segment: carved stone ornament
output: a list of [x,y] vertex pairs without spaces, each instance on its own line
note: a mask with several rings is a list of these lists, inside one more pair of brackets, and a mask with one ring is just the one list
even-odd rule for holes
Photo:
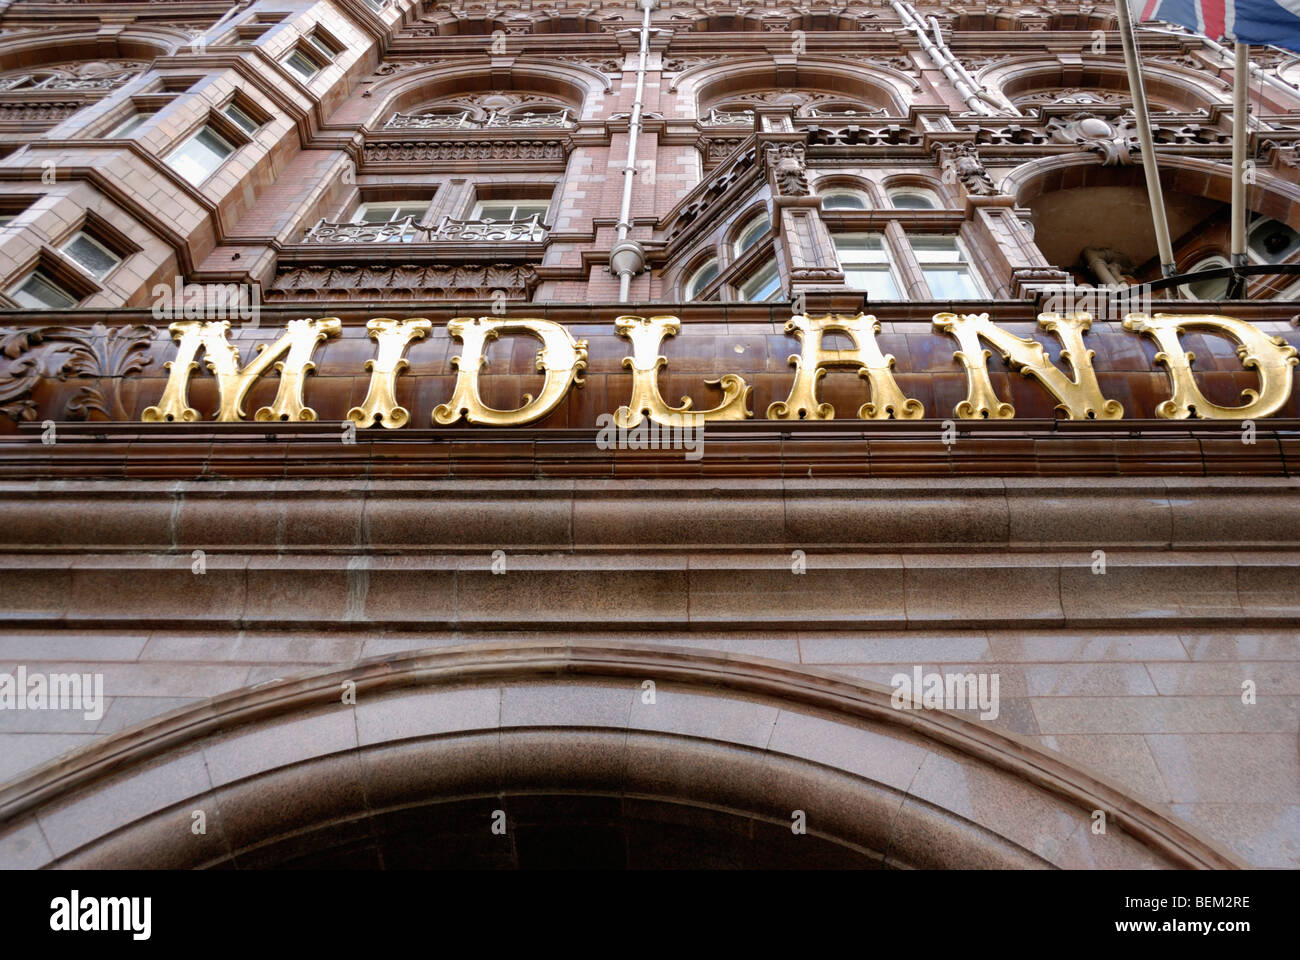
[[[895,357],[881,352],[875,338],[881,327],[873,315],[858,314],[852,317],[841,315],[814,317],[796,315],[785,324],[785,332],[797,336],[801,344],[801,353],[788,357],[795,370],[794,382],[786,400],[772,403],[765,412],[768,419],[781,420],[813,419],[818,420],[834,420],[834,406],[818,399],[818,384],[829,367],[857,368],[859,376],[869,383],[870,399],[859,408],[857,416],[862,419],[919,419],[925,414],[921,401],[904,396],[892,373]],[[825,349],[822,344],[824,335],[831,332],[847,334],[854,344],[854,350]]]
[[307,300],[337,301],[375,295],[388,299],[412,299],[445,301],[468,300],[526,300],[537,281],[537,272],[532,266],[504,263],[488,265],[469,263],[449,265],[421,265],[417,264],[360,266],[355,264],[329,266],[323,265],[304,265],[282,266],[272,286],[265,294],[266,301]]
[[38,381],[44,378],[92,378],[97,385],[81,385],[66,407],[62,417],[71,420],[87,420],[94,411],[111,420],[129,419],[121,402],[120,387],[122,379],[141,372],[150,360],[150,346],[157,333],[156,327],[144,325],[111,328],[98,323],[88,328],[61,326],[26,328],[0,328],[0,411],[15,421],[36,419],[36,406],[29,396]]
[[806,196],[810,193],[806,170],[805,147],[797,142],[786,144],[771,144],[766,147],[765,157],[778,193],[784,196]]
[[245,366],[241,366],[239,349],[227,341],[230,321],[184,321],[171,324],[169,330],[178,344],[175,356],[166,365],[170,375],[159,404],[143,410],[142,420],[146,422],[194,422],[200,420],[200,413],[188,403],[188,386],[192,375],[199,367],[196,359],[199,351],[204,350],[207,367],[216,375],[219,392],[218,422],[236,422],[244,420],[243,401],[255,381],[274,365],[279,374],[279,386],[273,404],[257,409],[255,421],[315,421],[317,413],[303,402],[303,393],[307,376],[316,368],[311,358],[317,344],[342,332],[340,318],[290,319],[282,336],[270,345],[259,345],[257,356]]
[[941,144],[936,147],[937,157],[945,183],[960,182],[969,194],[976,196],[991,196],[997,194],[997,189],[984,167],[979,155],[977,146],[972,140],[958,144]]
[[1092,364],[1093,352],[1083,345],[1083,334],[1090,328],[1092,317],[1086,313],[1059,314],[1043,313],[1038,316],[1038,327],[1054,334],[1062,345],[1061,358],[1070,365],[1072,376],[1068,376],[1051,362],[1042,344],[1005,331],[990,321],[988,314],[939,313],[932,318],[934,326],[954,337],[961,348],[953,355],[967,371],[968,397],[954,407],[955,416],[964,419],[1009,419],[1015,416],[1014,406],[997,398],[986,367],[991,353],[980,346],[981,339],[995,346],[1012,369],[1039,381],[1058,401],[1056,408],[1070,419],[1120,419],[1124,408],[1117,400],[1103,398]]
[[1087,112],[1072,115],[1067,119],[1052,117],[1046,125],[1046,129],[1053,142],[1076,145],[1083,150],[1100,155],[1103,166],[1123,166],[1135,164],[1141,153],[1135,123],[1129,118],[1104,119]]
[[[469,423],[502,426],[526,424],[543,418],[559,405],[572,385],[583,386],[582,373],[587,367],[587,340],[575,340],[564,325],[549,320],[533,318],[508,319],[459,317],[448,321],[449,335],[464,342],[463,352],[451,360],[458,373],[453,395],[447,403],[438,405],[433,412],[433,424],[453,424],[463,416]],[[500,410],[487,406],[480,397],[478,382],[480,372],[487,363],[486,345],[504,333],[526,334],[540,340],[544,344],[537,357],[536,368],[544,374],[544,385],[536,398],[525,394],[523,406],[512,410]]]
[[682,406],[674,407],[665,402],[658,388],[658,372],[667,365],[667,360],[659,351],[664,337],[675,336],[680,330],[680,319],[672,316],[645,317],[626,315],[615,319],[617,333],[633,342],[633,356],[623,358],[623,367],[632,371],[633,379],[631,396],[628,405],[619,407],[614,415],[614,423],[621,428],[634,428],[647,416],[658,424],[686,429],[697,429],[708,420],[744,420],[751,416],[748,406],[752,389],[739,375],[727,374],[716,380],[705,380],[706,385],[719,387],[723,393],[723,401],[715,407],[693,411],[690,397],[682,397]]
[[426,338],[432,329],[432,322],[424,318],[412,318],[400,321],[386,318],[375,318],[367,322],[368,335],[378,343],[378,356],[366,362],[366,370],[372,374],[367,395],[360,406],[351,408],[347,413],[348,418],[363,427],[378,425],[391,429],[402,427],[410,421],[410,412],[397,403],[395,392],[397,376],[409,367],[409,361],[403,356],[411,341]]
[[[1125,329],[1151,337],[1159,347],[1155,360],[1164,365],[1171,384],[1172,397],[1156,406],[1157,416],[1164,419],[1185,419],[1191,417],[1211,419],[1251,419],[1271,416],[1289,400],[1293,378],[1292,368],[1298,364],[1297,349],[1280,337],[1270,336],[1251,324],[1223,315],[1174,315],[1158,313],[1154,315],[1130,314],[1122,321]],[[1260,378],[1260,390],[1247,389],[1241,394],[1245,404],[1235,407],[1224,407],[1211,402],[1198,389],[1191,367],[1196,355],[1183,349],[1179,336],[1189,327],[1199,328],[1230,338],[1238,343],[1237,353],[1245,368],[1255,370]]]

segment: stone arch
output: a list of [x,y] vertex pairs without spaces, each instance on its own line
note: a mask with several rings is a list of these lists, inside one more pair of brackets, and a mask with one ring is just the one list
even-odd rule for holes
[[[1012,102],[1036,90],[1075,89],[1095,89],[1128,99],[1128,81],[1122,59],[1084,57],[1081,65],[1068,66],[1058,61],[1035,57],[1001,61],[978,73],[981,82],[998,90]],[[1148,98],[1154,110],[1168,109],[1191,113],[1206,110],[1222,100],[1230,85],[1220,79],[1182,67],[1160,63],[1148,63],[1143,69]]]
[[[1092,202],[1084,192],[1090,188],[1126,188],[1143,213],[1130,223],[1140,234],[1150,233],[1147,253],[1155,256],[1154,235],[1151,230],[1143,167],[1139,159],[1130,164],[1107,166],[1094,154],[1081,152],[1034,159],[1013,169],[1002,181],[1000,191],[1016,197],[1017,206],[1035,210],[1035,241],[1049,261],[1068,269],[1074,267],[1049,245],[1054,238],[1088,247],[1091,241],[1089,219],[1071,219],[1069,232],[1054,231],[1038,220],[1038,198],[1061,191],[1085,204]],[[1205,210],[1202,216],[1225,214],[1231,202],[1231,182],[1229,166],[1209,159],[1161,154],[1159,158],[1160,177],[1176,250],[1182,233],[1194,221],[1185,217],[1181,231],[1178,222],[1184,206],[1191,217],[1198,206]],[[1247,186],[1247,209],[1300,230],[1300,186],[1261,166],[1256,172],[1256,182]],[[1114,216],[1102,221],[1107,228],[1096,232],[1097,238],[1113,233]],[[1178,262],[1185,263],[1190,255],[1185,251]],[[1199,244],[1193,244],[1195,250],[1205,249]]]
[[891,206],[888,196],[891,189],[913,187],[928,191],[936,195],[944,208],[961,205],[960,197],[954,195],[954,191],[937,176],[930,176],[920,173],[906,173],[888,177],[881,183],[881,190],[884,196],[883,206],[887,208]]
[[905,116],[911,89],[910,79],[889,70],[860,69],[837,62],[801,57],[796,65],[779,64],[768,58],[752,57],[700,64],[678,74],[670,86],[688,101],[693,102],[697,118],[706,116],[711,105],[746,93],[787,90],[832,94],[838,98],[857,100],[867,105],[881,108],[890,116]]
[[[408,841],[436,828],[442,867],[480,864],[492,854],[489,817],[503,809],[519,851],[538,821],[561,821],[580,844],[599,847],[592,820],[617,833],[618,847],[660,853],[664,837],[687,841],[693,861],[718,865],[912,867],[1238,867],[1241,863],[1171,817],[1019,737],[945,711],[894,709],[889,691],[795,665],[662,647],[604,647],[539,642],[448,648],[368,661],[226,694],[127,730],[21,777],[0,790],[0,849],[9,865],[59,868],[382,865],[384,853],[409,856]],[[795,810],[804,811],[807,833],[790,843]],[[1109,812],[1104,836],[1090,829],[1094,809]],[[522,853],[489,865],[546,865],[544,856],[524,864]],[[191,832],[195,810],[205,811],[206,833]],[[653,678],[654,704],[646,703],[647,679]],[[341,702],[350,683],[356,704]]]
[[79,27],[75,32],[60,34],[57,30],[29,35],[18,35],[8,42],[0,42],[0,72],[80,61],[129,60],[151,64],[156,58],[169,55],[184,42],[173,36],[174,31],[155,30],[147,33],[137,29],[109,39],[81,32]]
[[405,71],[374,84],[371,95],[375,102],[368,119],[368,126],[379,127],[389,117],[398,112],[409,113],[444,99],[496,92],[537,95],[567,106],[573,116],[580,116],[607,87],[605,78],[591,69],[568,64],[516,62],[504,70],[490,70],[469,66],[437,66]]
[[888,206],[886,199],[881,186],[865,176],[851,173],[826,171],[821,172],[813,171],[812,186],[813,194],[820,194],[826,190],[838,188],[851,189],[866,195],[871,209],[881,209]]

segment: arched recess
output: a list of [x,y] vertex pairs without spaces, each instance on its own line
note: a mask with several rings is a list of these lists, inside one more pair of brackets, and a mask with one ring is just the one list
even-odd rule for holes
[[[1126,254],[1135,267],[1157,255],[1141,161],[1108,167],[1093,153],[1082,152],[1038,158],[1013,169],[1002,182],[1001,191],[1016,197],[1017,205],[1034,210],[1035,241],[1049,262],[1070,270],[1074,265],[1065,251],[1094,247],[1110,248]],[[1228,214],[1231,197],[1230,169],[1226,164],[1200,158],[1163,154],[1159,156],[1160,177],[1176,255],[1183,248],[1180,263],[1202,248],[1199,235],[1212,216],[1221,228]],[[1264,168],[1257,169],[1256,182],[1247,186],[1247,210],[1300,229],[1300,186]],[[1046,218],[1043,209],[1048,202],[1055,207]],[[1123,210],[1114,204],[1127,203]]]
[[489,70],[474,66],[438,67],[406,71],[374,84],[371,95],[377,105],[369,115],[368,125],[381,128],[386,119],[396,113],[412,113],[425,106],[442,100],[480,93],[487,94],[499,92],[537,95],[567,105],[575,116],[580,116],[593,99],[607,89],[607,79],[590,68],[552,62],[531,64],[517,62],[505,70]]
[[[978,79],[985,85],[999,90],[1013,103],[1037,91],[1085,90],[1101,92],[1127,102],[1129,93],[1127,77],[1122,59],[1084,58],[1083,64],[1064,64],[1056,60],[1025,58],[999,62],[978,73]],[[1223,101],[1228,84],[1210,75],[1162,63],[1146,63],[1143,68],[1148,99],[1154,110],[1170,110],[1189,113],[1208,110],[1212,105]]]
[[[230,693],[111,736],[8,784],[0,793],[0,861],[23,867],[523,866],[556,864],[921,867],[1238,867],[1240,863],[1169,816],[1018,737],[947,712],[894,709],[886,688],[856,684],[796,665],[662,647],[641,649],[538,642],[449,648],[369,661]],[[496,809],[504,810],[514,843],[507,849],[486,829]],[[1091,830],[1094,810],[1108,811],[1106,833]],[[794,810],[804,813],[807,835],[790,831]],[[204,811],[206,833],[191,831],[195,811]]]
[[149,35],[137,30],[109,38],[85,34],[79,29],[75,32],[62,35],[54,31],[46,32],[33,36],[19,36],[9,43],[0,42],[0,72],[78,61],[130,60],[149,64],[157,58],[169,55],[181,44],[169,31],[158,30]]
[[804,92],[826,94],[880,108],[889,116],[903,116],[908,112],[907,100],[916,81],[888,68],[861,69],[838,62],[824,62],[801,56],[796,65],[778,64],[768,58],[729,58],[722,64],[713,63],[701,64],[678,75],[669,87],[694,100],[698,117],[707,116],[710,107],[729,98],[749,93],[776,92]]

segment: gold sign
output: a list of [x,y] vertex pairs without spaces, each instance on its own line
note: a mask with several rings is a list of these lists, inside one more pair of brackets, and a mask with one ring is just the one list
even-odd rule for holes
[[[1128,314],[1122,328],[1157,342],[1173,395],[1156,407],[1159,418],[1251,419],[1272,416],[1289,401],[1298,350],[1247,322],[1221,315],[1158,315]],[[448,333],[464,346],[452,362],[458,376],[450,399],[433,410],[432,423],[447,425],[464,418],[468,423],[504,426],[532,423],[555,411],[573,385],[582,386],[588,359],[587,340],[576,340],[560,322],[534,318],[459,317],[447,322]],[[991,345],[1014,370],[1037,381],[1057,402],[1056,409],[1071,419],[1119,419],[1125,414],[1121,403],[1102,394],[1084,338],[1093,320],[1087,313],[1039,314],[1038,327],[1058,338],[1065,370],[1051,361],[1043,345],[1000,328],[985,314],[944,313],[933,316],[933,327],[957,340],[954,358],[966,372],[967,395],[951,412],[960,419],[1013,419],[1016,409],[996,394],[986,367]],[[316,420],[316,412],[304,404],[303,393],[316,345],[341,333],[339,318],[290,320],[281,336],[241,368],[238,349],[227,341],[229,322],[183,321],[169,327],[178,346],[161,400],[144,411],[142,420],[196,422],[200,414],[188,404],[187,391],[201,349],[219,385],[219,421],[243,420],[243,401],[254,382],[273,365],[281,376],[274,402],[255,411],[256,421]],[[873,315],[795,316],[784,327],[800,341],[801,352],[789,358],[795,374],[787,399],[770,404],[765,415],[772,420],[833,420],[835,409],[819,398],[818,387],[828,368],[852,368],[867,384],[868,398],[857,410],[858,419],[920,419],[926,414],[919,400],[905,396],[894,377],[895,357],[881,352],[875,337],[882,328]],[[636,428],[644,419],[664,425],[697,427],[708,421],[748,419],[751,387],[736,373],[703,382],[723,392],[720,404],[697,410],[688,396],[676,407],[662,398],[657,378],[668,362],[660,352],[663,341],[682,329],[676,316],[626,316],[615,319],[615,330],[632,344],[632,355],[622,360],[632,377],[629,401],[613,415],[618,428]],[[396,379],[410,366],[404,355],[409,345],[432,332],[430,320],[375,318],[366,324],[378,354],[365,365],[371,376],[366,399],[346,415],[360,426],[398,428],[410,422],[410,412],[396,403]],[[541,391],[514,410],[487,407],[479,393],[479,376],[488,363],[487,345],[504,335],[524,335],[541,341],[535,368],[545,377]],[[1234,339],[1243,367],[1257,372],[1261,387],[1243,391],[1243,405],[1228,408],[1211,402],[1199,390],[1191,369],[1196,356],[1184,350],[1179,336],[1189,327]],[[849,350],[827,349],[822,343],[827,334],[845,334],[854,346]]]

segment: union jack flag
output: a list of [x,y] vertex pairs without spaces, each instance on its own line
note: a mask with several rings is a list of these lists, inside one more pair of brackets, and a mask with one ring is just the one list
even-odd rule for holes
[[1142,0],[1140,21],[1159,20],[1175,23],[1215,40],[1226,39],[1252,45],[1272,45],[1300,52],[1300,0]]

